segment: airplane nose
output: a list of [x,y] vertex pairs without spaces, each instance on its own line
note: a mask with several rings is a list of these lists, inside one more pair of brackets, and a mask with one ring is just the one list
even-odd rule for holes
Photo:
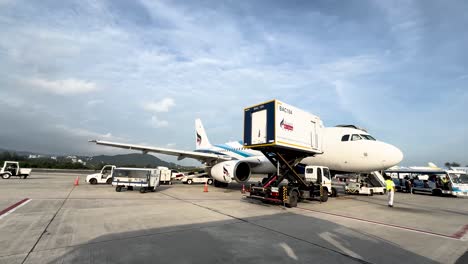
[[396,147],[392,145],[388,145],[388,158],[386,163],[391,167],[396,165],[400,163],[403,159],[404,156],[401,150]]

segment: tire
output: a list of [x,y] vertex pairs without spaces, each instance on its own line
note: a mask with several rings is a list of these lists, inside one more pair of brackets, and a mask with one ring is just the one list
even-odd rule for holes
[[146,193],[146,189],[147,188],[143,187],[141,188],[140,188],[139,192],[142,193]]
[[373,190],[370,190],[369,196],[373,196],[374,194]]
[[299,201],[298,197],[298,193],[296,191],[292,191],[289,197],[289,203],[285,204],[290,208],[297,207],[298,199]]
[[210,178],[207,182],[208,185],[212,185],[213,184],[213,180],[211,179]]
[[191,185],[193,182],[190,178],[188,181],[187,179],[187,184]]
[[25,179],[29,176],[25,175],[24,174],[23,179]]
[[91,178],[93,179],[90,179],[89,183],[90,181],[90,184],[94,185],[97,184],[97,180],[95,178]]
[[108,178],[110,179],[107,179],[106,184],[112,184],[112,178]]
[[433,191],[432,189],[432,195],[435,196],[442,196],[442,191],[438,189],[434,189]]
[[323,202],[327,202],[328,200],[328,190],[326,189],[323,190],[323,195],[320,197],[320,201]]
[[12,176],[8,173],[4,173],[3,175],[2,173],[2,178],[4,179],[8,179]]
[[220,182],[216,180],[214,180],[214,187],[220,187]]
[[332,192],[331,196],[333,197],[337,197],[338,195],[337,190],[334,188],[332,188]]
[[115,190],[117,191],[115,192],[121,192],[122,188],[121,186],[117,186]]

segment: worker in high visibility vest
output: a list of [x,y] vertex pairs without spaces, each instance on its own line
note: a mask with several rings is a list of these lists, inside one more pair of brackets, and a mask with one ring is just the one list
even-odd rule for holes
[[393,207],[394,194],[395,190],[395,185],[392,179],[390,179],[392,178],[387,176],[387,178],[385,182],[386,183],[386,187],[388,198],[388,205],[389,207]]
[[444,176],[446,177],[441,177],[441,180],[443,187],[444,190],[449,190],[448,186],[449,182],[448,176]]

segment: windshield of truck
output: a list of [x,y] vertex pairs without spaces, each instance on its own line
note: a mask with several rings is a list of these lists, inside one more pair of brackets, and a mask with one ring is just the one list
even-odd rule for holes
[[468,184],[468,176],[467,174],[457,173],[449,173],[450,177],[453,183],[462,184]]
[[149,171],[139,170],[135,170],[119,169],[115,169],[114,172],[113,177],[119,177],[138,178],[147,178]]

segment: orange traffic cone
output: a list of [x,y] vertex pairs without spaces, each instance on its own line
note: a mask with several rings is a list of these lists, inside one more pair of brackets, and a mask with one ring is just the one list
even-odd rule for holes
[[203,192],[208,192],[208,185],[205,181],[204,190]]
[[241,193],[244,194],[246,193],[245,185],[243,183]]
[[79,176],[77,176],[74,182],[74,185],[77,186],[79,185]]

